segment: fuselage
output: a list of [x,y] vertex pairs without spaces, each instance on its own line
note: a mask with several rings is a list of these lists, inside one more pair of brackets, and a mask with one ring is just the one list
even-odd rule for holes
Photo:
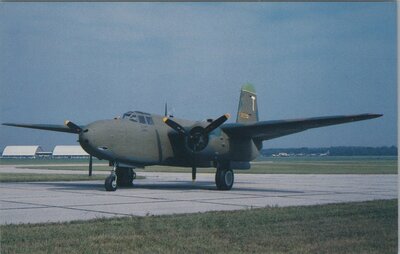
[[[85,126],[79,137],[79,141],[83,149],[90,154],[100,159],[123,163],[138,167],[150,165],[191,166],[193,163],[193,158],[194,154],[185,145],[185,138],[166,125],[163,121],[164,116],[135,111],[126,113],[122,118],[117,118],[109,120],[102,120],[93,122]],[[231,139],[221,128],[217,128],[210,133],[207,146],[203,149],[195,154],[197,167],[207,167],[214,166],[217,162],[234,161],[248,162],[252,160],[260,154],[252,139],[244,140],[237,140]],[[178,123],[186,128],[191,128],[195,126],[207,127],[208,121],[198,122],[181,119],[172,118]]]

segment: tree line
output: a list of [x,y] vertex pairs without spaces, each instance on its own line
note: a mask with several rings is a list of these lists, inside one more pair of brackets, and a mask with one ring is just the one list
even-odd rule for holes
[[308,155],[317,155],[324,154],[328,156],[398,156],[398,150],[396,146],[367,147],[353,146],[339,146],[337,147],[331,147],[309,148],[305,147],[301,148],[271,148],[263,149],[260,153],[264,156],[271,156],[274,154],[285,153],[293,155],[307,156]]

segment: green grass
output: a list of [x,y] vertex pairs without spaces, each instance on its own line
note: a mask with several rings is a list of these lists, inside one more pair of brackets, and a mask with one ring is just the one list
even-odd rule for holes
[[29,182],[44,181],[42,182],[49,181],[78,181],[99,180],[103,180],[107,177],[104,175],[96,175],[94,174],[90,177],[87,175],[60,174],[46,174],[24,173],[0,173],[0,182]]
[[[312,159],[304,159],[300,158],[294,159],[273,159],[265,161],[258,161],[253,163],[250,170],[236,170],[237,173],[266,174],[397,174],[397,158],[393,159],[381,159],[371,158],[367,161],[365,158],[353,157],[352,161],[349,158],[343,159],[325,157],[325,159],[318,158]],[[146,167],[145,171],[156,172],[190,172],[190,169],[186,168],[170,167],[153,166],[149,167]],[[215,168],[207,168],[205,169],[199,169],[198,172],[206,172],[208,173],[215,172]]]
[[[11,165],[38,164],[42,165],[43,164],[62,164],[69,163],[67,164],[73,163],[80,164],[84,163],[87,164],[89,163],[89,159],[77,159],[73,158],[69,159],[60,158],[60,159],[39,158],[34,159],[28,158],[0,158],[0,164],[5,165]],[[93,163],[103,163],[108,165],[108,161],[100,160],[96,159],[98,158],[93,158]]]
[[[46,174],[24,173],[0,173],[0,182],[34,182],[41,181],[39,182],[54,181],[81,181],[100,180],[104,180],[108,175],[97,175],[94,173],[90,178],[88,175],[60,174]],[[137,176],[136,179],[145,179],[145,176]]]
[[211,212],[196,214],[162,216],[130,217],[111,219],[99,219],[90,221],[65,223],[12,225],[1,226],[1,253],[8,253],[397,253],[397,200],[390,200],[305,207],[277,208],[269,208],[227,212]]
[[391,162],[373,162],[375,161],[367,162],[361,162],[290,162],[279,162],[268,164],[254,164],[248,172],[251,173],[284,174],[397,174],[397,163]]
[[[279,174],[397,174],[397,157],[389,156],[383,156],[379,157],[375,156],[359,156],[333,157],[329,156],[327,157],[301,157],[279,158],[265,158],[261,157],[252,164],[251,170],[237,170],[236,173],[242,173]],[[12,160],[17,162],[16,165],[21,168],[28,167],[32,169],[67,170],[88,170],[88,166],[82,166],[81,163],[88,163],[84,160],[65,160],[67,159],[39,160],[25,159],[23,160]],[[149,166],[143,171],[152,172],[190,172],[190,168],[159,166]],[[94,165],[94,171],[106,171],[110,170],[109,165]],[[198,172],[211,173],[215,173],[215,168],[199,168]],[[139,173],[143,169],[136,169]],[[24,163],[30,166],[24,166]]]
[[[84,171],[88,171],[88,166],[70,165],[65,165],[59,164],[61,165],[53,165],[49,166],[45,165],[39,166],[34,166],[28,165],[30,166],[26,166],[20,165],[22,166],[17,166],[17,168],[21,168],[38,169],[57,170],[74,170],[79,171],[77,170]],[[93,171],[110,171],[112,168],[107,165],[108,166],[101,166],[93,165]]]

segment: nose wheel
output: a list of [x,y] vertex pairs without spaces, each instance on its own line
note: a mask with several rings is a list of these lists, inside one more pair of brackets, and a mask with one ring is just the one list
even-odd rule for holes
[[116,176],[115,172],[112,172],[105,180],[105,187],[106,191],[115,191],[117,188],[117,174]]
[[136,174],[133,170],[132,168],[124,167],[120,167],[115,163],[112,170],[111,169],[111,173],[105,180],[105,187],[106,191],[114,191],[119,187],[130,187],[133,185],[132,182],[136,178]]

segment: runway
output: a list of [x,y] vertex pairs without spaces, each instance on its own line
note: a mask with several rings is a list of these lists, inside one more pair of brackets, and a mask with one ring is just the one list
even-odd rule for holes
[[0,216],[0,224],[36,223],[47,222],[63,222],[77,220],[83,220],[106,217],[135,216],[192,213],[211,211],[236,210],[273,206],[297,206],[381,199],[390,199],[397,198],[397,175],[323,175],[235,174],[235,183],[232,191],[217,191],[214,182],[214,174],[198,174],[197,182],[191,183],[191,173],[158,173],[140,172],[147,179],[137,180],[132,188],[120,188],[115,192],[106,192],[103,185],[103,181],[49,182],[15,183],[1,183]]

